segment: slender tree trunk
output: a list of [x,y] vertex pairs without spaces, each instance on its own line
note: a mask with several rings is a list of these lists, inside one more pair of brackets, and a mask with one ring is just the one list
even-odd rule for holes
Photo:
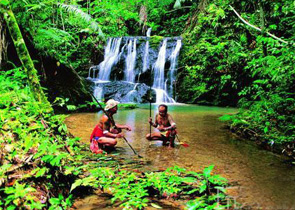
[[[258,0],[259,9],[260,15],[260,25],[262,32],[265,36],[265,17],[263,8],[261,0]],[[263,52],[266,57],[268,53],[267,52],[267,47],[265,43],[263,43]]]
[[13,13],[11,9],[10,8],[9,4],[4,5],[0,3],[0,12],[3,13],[4,19],[5,20],[11,36],[16,50],[19,58],[22,64],[22,65],[26,72],[29,86],[33,95],[36,100],[42,103],[47,107],[48,111],[52,111],[52,110],[51,106],[46,97],[41,87],[38,76],[37,75],[37,71],[34,66],[34,65],[27,48],[17,22]]
[[206,8],[209,2],[208,0],[200,0],[198,4],[197,8],[194,12],[193,14],[188,20],[186,24],[186,26],[184,30],[183,31],[183,32],[187,30],[187,29],[191,30],[196,26],[198,19],[197,19],[199,14],[203,12]]

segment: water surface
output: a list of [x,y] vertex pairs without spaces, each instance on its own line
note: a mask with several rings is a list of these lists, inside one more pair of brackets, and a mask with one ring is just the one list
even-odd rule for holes
[[[149,125],[147,121],[150,112],[148,105],[140,105],[140,109],[128,110],[119,109],[114,118],[117,124],[129,124],[134,131],[126,132],[126,137],[130,143],[139,154],[147,159],[151,160],[152,165],[144,166],[143,170],[155,170],[164,169],[171,166],[177,165],[193,171],[199,171],[212,164],[216,165],[215,166],[214,172],[220,174],[228,179],[231,185],[227,193],[244,206],[253,209],[295,209],[295,183],[295,169],[284,163],[283,157],[264,150],[260,149],[252,142],[237,139],[225,128],[224,123],[217,119],[224,114],[235,113],[236,109],[227,108],[209,107],[193,105],[174,105],[169,106],[169,112],[173,117],[177,125],[180,140],[189,144],[189,147],[177,146],[173,149],[161,146],[161,142],[150,142],[145,139],[145,135],[149,132]],[[102,113],[83,113],[73,114],[68,117],[66,121],[69,129],[75,136],[80,137],[83,142],[89,143],[89,138],[92,131]],[[119,140],[116,152],[125,157],[133,155],[133,152],[123,140]],[[152,112],[152,117],[156,113],[157,107],[153,105]]]

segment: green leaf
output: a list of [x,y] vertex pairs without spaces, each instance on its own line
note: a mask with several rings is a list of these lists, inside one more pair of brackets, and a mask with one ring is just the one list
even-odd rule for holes
[[219,186],[215,186],[214,188],[224,193],[226,193],[226,189],[223,187]]
[[220,117],[219,116],[219,120],[224,121],[229,121],[233,119],[233,116],[229,115],[224,115]]
[[199,192],[202,193],[207,189],[207,184],[205,180],[203,181],[202,181],[200,186],[199,187]]
[[76,180],[74,183],[73,183],[71,187],[70,192],[72,192],[72,190],[73,190],[79,186],[81,186],[83,182],[83,180],[81,179]]
[[269,127],[264,127],[264,133],[267,133],[269,129],[267,128]]
[[206,178],[210,177],[210,173],[211,173],[214,167],[214,165],[210,165],[210,166],[204,169],[203,172],[204,177]]
[[48,169],[45,167],[44,167],[40,169],[35,176],[37,177],[35,178],[43,176],[47,171]]
[[154,203],[151,203],[151,206],[158,209],[162,209],[162,207]]
[[0,0],[0,5],[7,6],[9,5],[9,0]]

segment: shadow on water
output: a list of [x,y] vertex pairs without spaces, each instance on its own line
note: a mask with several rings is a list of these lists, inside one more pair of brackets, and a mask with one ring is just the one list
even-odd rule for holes
[[[119,110],[115,117],[115,121],[120,124],[128,124],[133,128],[133,132],[126,132],[126,137],[137,152],[142,156],[151,161],[151,165],[143,166],[142,170],[160,170],[172,166],[177,165],[193,171],[199,171],[208,166],[214,163],[215,167],[214,172],[222,175],[228,179],[231,186],[228,190],[228,194],[241,203],[254,209],[295,209],[295,202],[294,198],[295,186],[295,169],[283,163],[285,159],[281,156],[260,149],[252,142],[236,139],[228,130],[224,129],[224,124],[218,120],[218,117],[228,113],[236,113],[236,109],[187,105],[173,105],[169,106],[169,112],[173,117],[177,125],[180,140],[190,144],[189,148],[178,145],[173,149],[161,146],[161,142],[149,142],[145,140],[145,136],[149,131],[149,126],[147,122],[149,115],[149,105],[140,105],[140,108],[132,110]],[[71,133],[78,137],[84,142],[89,143],[89,137],[94,127],[98,121],[101,113],[81,113],[77,114],[73,114],[67,118],[66,122]],[[118,142],[118,147],[117,151],[121,156],[126,157],[133,155],[132,151],[125,142],[122,140]],[[153,117],[157,110],[157,106],[153,106],[152,115]]]

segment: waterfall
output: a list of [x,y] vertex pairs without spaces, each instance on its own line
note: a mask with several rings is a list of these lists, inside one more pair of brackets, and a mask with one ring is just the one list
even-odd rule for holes
[[170,77],[170,93],[172,96],[173,92],[173,83],[175,80],[175,76],[176,70],[177,60],[180,50],[180,49],[182,45],[181,40],[177,40],[176,46],[175,47],[169,58],[171,63],[169,71]]
[[153,68],[154,72],[154,81],[153,88],[164,89],[164,70],[165,64],[166,58],[165,60],[166,55],[166,51],[167,39],[164,39],[163,43],[159,51],[157,60],[156,61]]
[[175,103],[175,100],[170,97],[169,96],[165,90],[161,89],[153,88],[154,91],[155,89],[156,95],[156,102],[157,104],[164,103]]
[[[149,58],[149,41],[146,41],[144,54],[143,59],[143,67],[142,72],[144,72],[148,69],[149,63],[148,56]],[[151,33],[151,29],[150,27],[147,31],[146,36],[149,37],[150,37]]]
[[94,92],[93,94],[95,98],[99,101],[103,101],[102,100],[104,96],[104,94],[102,84],[107,82],[105,81],[98,80],[94,81],[95,86],[94,88]]
[[99,65],[99,75],[98,79],[100,80],[107,81],[109,80],[112,67],[118,62],[120,46],[122,38],[110,38],[105,49],[105,52],[104,59]]
[[102,101],[103,95],[103,88],[99,86],[96,86],[94,90],[94,94],[93,94],[95,98],[99,101]]
[[144,72],[148,69],[149,63],[148,57],[149,55],[149,41],[147,41],[145,45],[145,48],[143,60],[143,67],[142,72]]
[[137,102],[136,98],[137,92],[136,87],[137,89],[138,83],[136,83],[133,89],[134,90],[132,90],[129,92],[127,94],[124,99],[124,101],[131,102]]
[[[116,100],[123,102],[133,102],[137,103],[146,102],[149,89],[150,89],[147,83],[152,79],[152,88],[156,95],[156,103],[175,103],[175,100],[172,98],[175,78],[177,69],[177,61],[182,44],[180,37],[164,38],[159,44],[158,39],[151,41],[153,37],[150,38],[151,33],[151,29],[147,30],[146,37],[127,37],[109,38],[105,46],[104,52],[105,52],[103,61],[98,65],[93,66],[89,68],[87,80],[88,79],[95,83],[94,90],[95,97],[99,100],[113,98]],[[110,74],[117,74],[111,77],[116,79],[114,81],[110,81]],[[170,68],[165,69],[165,65],[169,60]]]
[[137,42],[136,38],[134,41],[130,40],[127,47],[126,67],[125,70],[125,81],[134,83],[135,79],[135,75],[134,70],[136,59],[136,40]]
[[151,33],[151,28],[148,28],[146,35],[148,37],[150,37]]
[[154,81],[153,88],[156,92],[156,103],[174,103],[175,101],[171,98],[168,95],[165,89],[165,76],[164,74],[166,58],[166,51],[167,39],[164,39],[163,43],[159,51],[158,57],[154,65],[154,69],[153,67],[154,73]]

